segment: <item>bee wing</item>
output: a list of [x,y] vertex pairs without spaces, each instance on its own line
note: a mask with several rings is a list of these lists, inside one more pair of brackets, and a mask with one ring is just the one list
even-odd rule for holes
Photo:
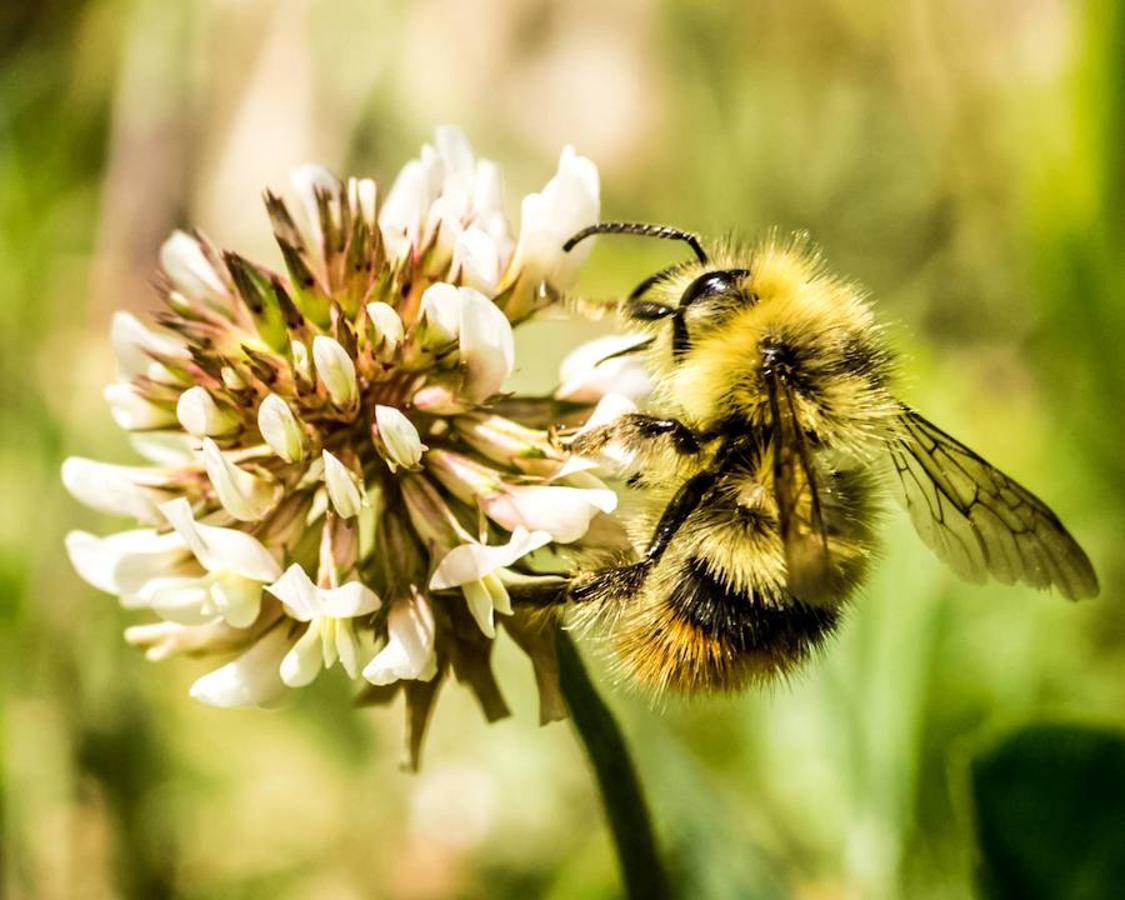
[[989,575],[1006,584],[1021,582],[1038,588],[1055,587],[1070,600],[1096,595],[1099,584],[1089,559],[1054,514],[1042,501],[968,448],[905,406],[888,445],[896,478],[890,479],[922,540],[962,578],[982,583]]
[[821,493],[808,439],[799,424],[791,386],[784,377],[772,374],[765,377],[771,413],[775,499],[778,511],[779,529],[786,560],[789,590],[799,599],[812,605],[819,605],[834,598],[839,586],[834,578],[820,498]]

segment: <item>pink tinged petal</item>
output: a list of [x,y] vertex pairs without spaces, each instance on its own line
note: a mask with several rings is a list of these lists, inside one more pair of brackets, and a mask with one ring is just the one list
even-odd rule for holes
[[515,353],[511,326],[505,314],[489,299],[471,288],[461,288],[460,293],[462,300],[459,344],[461,360],[467,369],[463,392],[471,401],[480,403],[497,392],[514,367]]
[[225,285],[204,254],[200,244],[192,237],[181,231],[175,231],[163,244],[160,251],[161,266],[177,290],[189,299],[196,302],[221,297],[226,294]]
[[257,618],[261,607],[262,582],[246,578],[230,572],[217,575],[211,585],[209,593],[213,610],[233,627],[243,628],[251,626]]
[[154,367],[163,368],[153,359],[152,354],[186,359],[188,354],[183,344],[173,338],[148,329],[134,315],[119,311],[114,314],[111,325],[111,345],[117,361],[119,377],[126,380],[151,373]]
[[321,453],[324,464],[324,478],[329,497],[336,512],[345,519],[357,516],[365,504],[365,500],[353,472],[331,453],[326,450]]
[[435,624],[432,610],[428,600],[421,595],[415,595],[414,599],[395,602],[388,615],[388,642],[363,670],[363,678],[376,685],[385,685],[401,679],[431,680],[436,674],[437,669],[434,645],[435,637]]
[[502,492],[478,500],[488,517],[510,531],[521,525],[530,530],[547,531],[557,543],[570,543],[579,539],[586,533],[591,521],[599,512],[610,513],[616,508],[617,496],[611,489],[581,488],[558,485],[508,485]]
[[309,622],[322,615],[322,606],[318,589],[300,564],[293,563],[276,582],[267,586],[267,590],[282,602],[288,614],[299,621]]
[[192,698],[209,705],[227,708],[257,705],[273,705],[285,694],[285,686],[280,676],[280,664],[292,645],[283,626],[274,628],[247,651],[229,663],[197,680],[190,690]]
[[332,338],[319,334],[313,341],[313,361],[318,375],[334,404],[343,409],[349,408],[358,398],[358,390],[354,363],[344,348]]
[[157,523],[162,520],[157,507],[160,494],[148,488],[163,485],[165,474],[157,470],[108,464],[79,457],[72,457],[63,462],[61,476],[64,486],[76,500],[98,511],[115,515],[130,516],[146,523]]
[[130,383],[114,383],[105,387],[103,391],[104,396],[111,409],[112,418],[120,428],[127,430],[147,430],[161,428],[176,424],[177,420],[175,412],[165,407],[155,404],[142,397]]
[[435,476],[454,496],[466,503],[472,504],[481,496],[494,494],[501,491],[504,486],[499,473],[495,470],[463,455],[452,451],[436,449],[426,452],[425,459],[427,466]]
[[545,531],[530,532],[521,526],[516,526],[509,541],[505,545],[489,546],[482,544],[464,544],[449,551],[438,565],[430,581],[430,589],[439,590],[446,589],[482,579],[487,575],[512,564],[527,554],[551,542],[551,535]]
[[304,633],[285,656],[280,665],[281,680],[292,689],[306,686],[314,680],[324,666],[322,655],[322,639],[320,621],[314,620],[308,626]]
[[496,292],[500,278],[500,252],[495,240],[481,228],[474,226],[463,231],[458,237],[453,248],[450,266],[450,277],[459,280],[466,286],[490,295]]
[[415,427],[411,422],[398,408],[382,405],[376,405],[375,416],[378,433],[386,452],[385,457],[392,472],[398,468],[417,469],[425,448]]
[[197,385],[188,389],[181,394],[177,404],[176,415],[184,430],[195,437],[218,436],[230,434],[239,429],[241,422],[240,417],[232,410],[221,408],[204,388]]
[[242,521],[256,521],[274,506],[277,496],[277,486],[248,472],[231,462],[211,438],[204,438],[202,446],[202,458],[210,481],[221,504],[232,516]]
[[299,462],[303,460],[306,452],[304,431],[286,401],[276,394],[270,393],[262,402],[259,408],[257,418],[258,426],[263,438],[274,453],[287,462]]
[[560,365],[560,386],[555,393],[555,398],[582,403],[592,403],[609,393],[618,393],[639,402],[650,395],[653,387],[651,377],[638,355],[625,353],[649,339],[643,335],[610,335],[584,343],[569,354]]

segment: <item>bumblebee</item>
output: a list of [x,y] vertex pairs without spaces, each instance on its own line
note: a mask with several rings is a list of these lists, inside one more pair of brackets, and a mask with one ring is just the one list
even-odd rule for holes
[[628,454],[641,507],[634,522],[640,557],[596,566],[571,579],[564,600],[614,616],[617,655],[627,674],[656,691],[733,690],[787,673],[809,657],[832,634],[875,553],[880,491],[889,491],[903,504],[924,544],[964,579],[1053,588],[1071,600],[1096,595],[1099,585],[1088,557],[1045,503],[891,394],[895,360],[860,288],[830,274],[802,239],[770,240],[750,248],[729,244],[706,249],[698,236],[672,227],[604,222],[576,233],[563,246],[567,251],[594,234],[633,234],[685,242],[695,257],[646,278],[619,307],[624,320],[651,332],[641,347],[656,385],[648,411],[626,414],[605,425],[581,430],[568,441],[572,453],[594,456],[613,447]]

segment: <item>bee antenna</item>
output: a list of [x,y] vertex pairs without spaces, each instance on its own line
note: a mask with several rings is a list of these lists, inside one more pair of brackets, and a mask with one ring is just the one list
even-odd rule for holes
[[603,222],[584,228],[569,238],[563,245],[564,252],[568,252],[581,241],[598,234],[630,234],[661,239],[676,240],[687,243],[700,263],[708,263],[709,259],[698,236],[691,232],[670,226],[641,223],[617,222]]

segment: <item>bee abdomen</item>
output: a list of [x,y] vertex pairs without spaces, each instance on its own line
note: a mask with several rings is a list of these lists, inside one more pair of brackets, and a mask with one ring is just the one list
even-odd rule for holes
[[838,609],[812,607],[799,601],[783,590],[761,586],[739,591],[715,576],[702,558],[692,556],[681,564],[670,591],[660,597],[649,592],[643,609],[639,609],[618,635],[618,649],[623,665],[640,682],[654,688],[679,691],[734,690],[788,671],[803,661],[833,632],[841,617]]

